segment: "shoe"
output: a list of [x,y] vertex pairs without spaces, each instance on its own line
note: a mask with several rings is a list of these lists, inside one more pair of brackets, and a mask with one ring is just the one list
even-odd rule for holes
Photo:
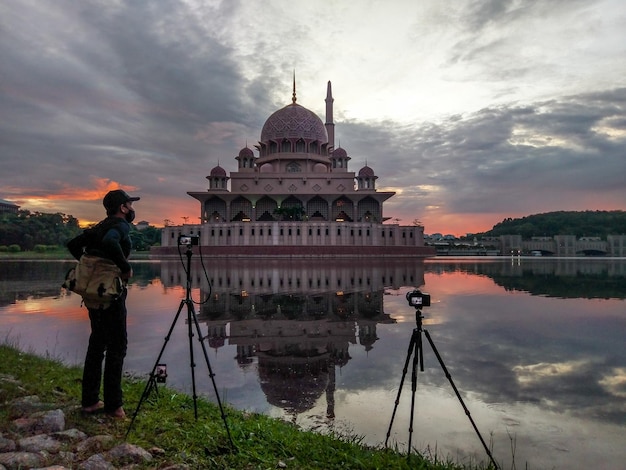
[[94,404],[90,406],[81,408],[81,412],[84,414],[95,414],[103,411],[104,405],[103,401],[99,401]]
[[125,419],[126,415],[124,410],[121,406],[115,410],[106,413],[110,416],[110,417],[118,419]]

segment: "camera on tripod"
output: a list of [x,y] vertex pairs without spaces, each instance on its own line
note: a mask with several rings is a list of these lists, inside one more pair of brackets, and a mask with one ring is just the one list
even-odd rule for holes
[[187,235],[180,235],[178,239],[178,244],[181,246],[198,246],[199,244],[199,236]]
[[431,299],[430,295],[426,293],[422,293],[419,289],[414,289],[416,290],[411,291],[406,294],[406,298],[410,306],[417,308],[426,307],[431,306]]

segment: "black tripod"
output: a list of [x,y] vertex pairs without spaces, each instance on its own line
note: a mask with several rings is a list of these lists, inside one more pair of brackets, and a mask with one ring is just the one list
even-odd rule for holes
[[[416,389],[417,385],[418,362],[420,371],[424,372],[423,354],[422,332],[424,332],[429,343],[446,377],[450,383],[456,395],[493,465],[497,469],[499,468],[478,429],[439,353],[428,331],[423,329],[422,322],[423,317],[421,309],[423,305],[417,305],[411,302],[416,296],[415,292],[407,294],[407,300],[409,300],[409,304],[415,306],[416,310],[416,321],[417,327],[413,329],[398,391],[389,427],[386,436],[385,447],[387,447],[396,413],[400,399],[403,385],[412,354],[414,354],[412,363],[411,390],[412,390],[411,401],[409,429],[409,435],[407,459],[410,457],[413,428]],[[428,295],[419,293],[418,296]]]
[[197,400],[195,374],[195,365],[192,339],[194,335],[193,326],[195,327],[199,342],[201,346],[217,400],[221,415],[229,440],[232,449],[235,449],[231,436],[223,407],[220,398],[214,377],[215,375],[212,369],[196,315],[191,294],[191,270],[190,272],[192,252],[191,245],[188,245],[186,253],[186,297],[181,302],[152,370],[148,381],[133,416],[126,434],[128,437],[142,404],[148,397],[152,389],[158,392],[157,385],[159,374],[157,371],[160,365],[160,361],[178,319],[185,305],[187,308],[187,316],[190,362],[191,371],[194,409],[194,416],[197,421],[198,418]]

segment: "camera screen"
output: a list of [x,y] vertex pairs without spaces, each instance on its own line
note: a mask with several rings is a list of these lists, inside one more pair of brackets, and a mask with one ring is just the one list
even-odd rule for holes
[[191,236],[181,235],[178,240],[179,245],[187,246],[192,245],[197,246],[195,245],[199,245],[199,236]]

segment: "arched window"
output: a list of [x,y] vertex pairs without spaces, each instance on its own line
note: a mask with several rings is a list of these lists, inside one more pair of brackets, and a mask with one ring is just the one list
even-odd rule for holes
[[358,207],[358,217],[357,221],[376,222],[381,222],[381,208],[379,202],[372,198],[368,197],[359,202]]
[[225,222],[226,206],[226,202],[219,198],[212,198],[205,202],[204,207],[204,216],[207,221],[212,222]]
[[259,200],[256,205],[256,213],[258,221],[271,221],[275,220],[274,212],[277,207],[276,201],[266,196],[265,196]]
[[306,144],[304,140],[303,139],[299,139],[296,143],[296,152],[303,153],[306,151]]
[[249,220],[252,212],[252,204],[249,200],[245,198],[240,196],[231,202],[231,221],[241,221],[247,219]]
[[341,197],[333,202],[332,209],[332,220],[337,221],[345,221],[352,222],[351,216],[353,213],[353,202],[349,199],[345,197]]
[[321,197],[317,196],[307,202],[307,214],[310,220],[321,220],[328,221],[328,202]]
[[301,166],[298,162],[294,161],[290,162],[289,162],[286,167],[287,172],[292,173],[301,172]]
[[291,142],[285,139],[285,140],[282,141],[281,148],[281,152],[291,152]]

